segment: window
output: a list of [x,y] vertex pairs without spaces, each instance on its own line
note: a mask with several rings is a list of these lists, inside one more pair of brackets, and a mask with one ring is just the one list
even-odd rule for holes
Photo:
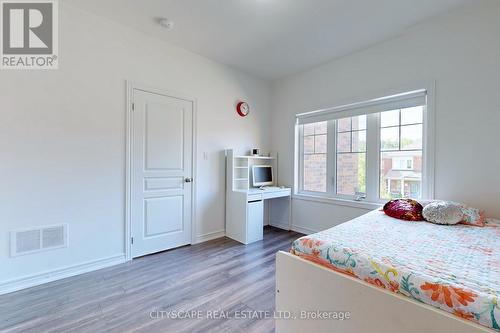
[[326,159],[327,155],[327,122],[320,122],[316,123],[303,125],[303,174],[303,189],[306,191],[321,192],[326,192],[327,176],[327,163]]
[[380,198],[386,199],[406,197],[421,198],[422,166],[422,160],[423,114],[424,106],[418,106],[415,107],[389,111],[380,113],[381,153],[380,159],[381,163],[380,170]]
[[336,140],[337,144],[336,153],[336,193],[341,196],[366,195],[366,115],[361,116],[338,119],[336,123],[337,127],[337,136]]
[[413,168],[413,158],[411,157],[393,157],[392,162],[392,169],[395,170],[412,170]]
[[408,197],[415,198],[432,198],[431,188],[431,175],[427,170],[432,170],[431,161],[427,158],[424,142],[429,145],[430,139],[424,140],[427,127],[428,111],[426,90],[421,90],[327,110],[297,115],[297,127],[298,167],[296,193],[300,194],[343,199],[366,200],[372,202],[379,202],[392,198]]

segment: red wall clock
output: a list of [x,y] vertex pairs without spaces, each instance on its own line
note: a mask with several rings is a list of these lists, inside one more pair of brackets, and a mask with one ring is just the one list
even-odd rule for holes
[[236,109],[238,114],[242,117],[244,117],[248,115],[250,111],[249,105],[245,102],[241,101],[237,103]]

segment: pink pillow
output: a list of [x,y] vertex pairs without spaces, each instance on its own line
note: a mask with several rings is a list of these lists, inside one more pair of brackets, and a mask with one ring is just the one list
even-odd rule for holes
[[485,216],[484,212],[479,209],[465,206],[466,205],[460,204],[462,211],[464,214],[464,220],[459,223],[462,224],[474,226],[483,227],[485,226]]
[[420,221],[424,220],[422,213],[423,208],[421,204],[415,200],[411,199],[399,199],[395,200],[392,200],[385,204],[383,210],[386,215],[399,219],[409,221]]

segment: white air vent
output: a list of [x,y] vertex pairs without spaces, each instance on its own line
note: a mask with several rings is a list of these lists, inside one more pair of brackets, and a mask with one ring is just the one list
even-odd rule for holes
[[67,224],[42,227],[34,229],[26,229],[11,232],[11,256],[15,256],[40,252],[41,251],[58,248],[65,247],[67,246]]
[[56,227],[51,227],[43,229],[42,230],[42,247],[43,249],[56,247],[60,247],[65,245],[65,230],[64,226],[58,226]]
[[16,254],[35,251],[40,250],[41,239],[40,238],[40,230],[31,230],[29,231],[22,231],[16,233],[16,240],[15,238],[16,243],[15,250]]

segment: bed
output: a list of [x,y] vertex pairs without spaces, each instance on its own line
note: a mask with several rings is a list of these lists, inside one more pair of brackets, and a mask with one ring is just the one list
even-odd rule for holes
[[311,311],[350,312],[351,320],[308,320],[277,319],[277,332],[301,332],[307,330],[318,332],[427,332],[500,332],[500,307],[498,300],[500,293],[500,225],[491,220],[483,228],[463,225],[442,226],[424,222],[407,222],[386,216],[383,212],[377,210],[328,230],[300,238],[293,243],[290,253],[280,252],[277,256],[277,313],[290,313],[299,319],[302,312],[306,314]]

